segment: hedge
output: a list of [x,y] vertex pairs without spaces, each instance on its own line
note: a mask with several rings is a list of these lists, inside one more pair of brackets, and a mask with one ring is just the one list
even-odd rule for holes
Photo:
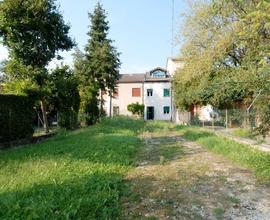
[[26,96],[6,95],[0,95],[0,142],[4,142],[9,141],[25,138],[31,137],[34,131],[33,126],[33,107],[34,103],[32,99]]

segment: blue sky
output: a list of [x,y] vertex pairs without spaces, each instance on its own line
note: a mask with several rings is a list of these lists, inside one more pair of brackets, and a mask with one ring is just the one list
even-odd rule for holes
[[[171,54],[171,28],[172,6],[172,0],[100,0],[108,14],[108,18],[110,25],[110,38],[114,40],[114,44],[121,53],[121,63],[122,61],[121,73],[134,73],[147,71],[157,66],[164,67],[167,59]],[[60,9],[63,13],[65,19],[71,26],[71,35],[77,43],[80,49],[83,49],[87,41],[87,34],[90,22],[88,18],[88,12],[92,12],[98,0],[59,0],[60,5]],[[179,36],[181,19],[180,15],[188,10],[188,5],[187,0],[175,0],[175,37]],[[72,59],[71,52],[63,54],[66,63],[72,63]],[[6,56],[7,52],[0,48],[0,59]],[[176,56],[179,52],[179,44],[174,50]],[[56,62],[52,62],[51,66],[55,66]]]

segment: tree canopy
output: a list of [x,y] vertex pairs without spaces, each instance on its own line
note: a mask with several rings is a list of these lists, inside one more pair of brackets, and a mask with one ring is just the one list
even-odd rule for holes
[[8,47],[9,51],[9,58],[4,69],[6,74],[8,74],[13,81],[29,81],[38,86],[40,100],[44,123],[44,127],[47,133],[49,131],[46,113],[46,100],[47,96],[46,85],[48,81],[48,72],[46,67],[52,59],[56,56],[58,51],[71,49],[74,45],[73,41],[68,35],[70,27],[65,23],[56,3],[55,0],[4,0],[0,2],[0,36],[4,45]]
[[174,82],[175,93],[177,105],[182,108],[188,108],[193,105],[198,104],[209,104],[221,108],[232,106],[237,101],[239,101],[250,104],[260,91],[262,92],[260,97],[255,104],[258,107],[269,101],[270,57],[270,2],[266,0],[212,0],[194,4],[192,13],[186,17],[183,30],[184,43],[181,55],[185,63],[184,68],[178,71],[175,77]]
[[87,117],[87,123],[90,124],[94,123],[103,113],[103,100],[101,91],[107,91],[111,97],[114,91],[115,91],[116,83],[119,77],[119,71],[120,65],[119,54],[113,45],[113,41],[108,37],[109,25],[105,11],[100,3],[98,3],[95,8],[93,13],[89,14],[91,24],[88,34],[89,39],[84,51],[84,52],[77,50],[75,57],[75,71],[80,82],[81,110]]

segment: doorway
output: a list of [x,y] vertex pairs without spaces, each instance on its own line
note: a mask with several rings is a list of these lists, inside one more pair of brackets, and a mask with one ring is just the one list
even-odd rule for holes
[[154,120],[154,107],[150,106],[151,107],[147,107],[147,120]]

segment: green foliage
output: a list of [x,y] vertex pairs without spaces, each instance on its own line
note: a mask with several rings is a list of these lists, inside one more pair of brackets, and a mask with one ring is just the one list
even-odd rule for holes
[[[106,14],[100,3],[98,3],[93,13],[88,15],[91,21],[90,30],[88,34],[88,42],[83,53],[78,50],[75,55],[75,71],[80,83],[81,107],[81,111],[86,117],[86,125],[94,124],[103,114],[103,97],[98,98],[101,91],[107,91],[111,97],[115,91],[116,83],[119,77],[119,71],[120,65],[119,54],[116,49],[112,44],[112,40],[108,39],[109,24],[107,20]],[[99,104],[101,108],[98,107]]]
[[71,129],[77,128],[78,124],[78,113],[80,105],[80,99],[78,87],[78,81],[75,76],[73,72],[70,70],[68,66],[57,67],[51,74],[50,77],[51,87],[52,101],[54,105],[58,111],[59,115],[59,126],[64,128]]
[[34,131],[33,126],[33,100],[26,96],[4,95],[0,95],[0,141],[9,141],[22,138],[26,138],[31,137]]
[[3,44],[7,46],[10,50],[11,56],[16,60],[21,62],[25,65],[35,68],[43,68],[55,57],[55,53],[59,50],[64,50],[69,49],[73,46],[73,42],[68,36],[68,34],[70,27],[64,23],[63,17],[62,17],[54,0],[5,0],[0,2],[0,35],[3,39]]
[[17,80],[26,79],[31,81],[36,85],[38,85],[38,90],[41,106],[45,130],[49,133],[48,123],[46,114],[47,112],[46,105],[48,72],[46,68],[49,63],[55,56],[59,50],[68,50],[72,48],[74,43],[68,35],[70,27],[64,21],[54,0],[4,0],[0,2],[0,36],[4,45],[8,47],[9,51],[9,60],[6,66],[6,73],[10,74],[12,80],[17,79]]
[[270,18],[269,14],[270,2],[265,0],[247,1],[221,0],[214,0],[203,3],[195,4],[191,13],[186,19],[183,30],[183,34],[185,39],[181,55],[185,66],[175,75],[174,83],[176,102],[179,107],[187,109],[194,104],[211,104],[216,107],[222,108],[232,106],[235,101],[243,101],[249,103],[255,98],[259,90],[263,89],[268,96],[263,97],[267,99],[257,101],[255,106],[263,105],[269,101],[269,77],[270,63],[269,65],[270,35],[269,28]]
[[86,125],[91,125],[95,124],[98,120],[100,116],[99,103],[100,105],[99,99],[98,101],[99,90],[98,86],[95,80],[84,71],[87,67],[87,62],[84,56],[85,56],[82,52],[77,49],[75,54],[74,55],[74,71],[77,78],[79,82],[79,92],[81,101],[80,104],[80,115],[82,116],[81,121],[85,121]]
[[37,219],[119,219],[120,209],[119,201],[124,187],[123,177],[131,167],[133,163],[136,153],[141,145],[140,138],[137,136],[144,126],[144,122],[140,120],[133,120],[126,118],[116,118],[118,119],[104,120],[97,125],[71,132],[64,131],[56,136],[44,142],[27,146],[24,148],[1,152],[0,157],[0,219]]
[[87,66],[86,73],[96,80],[100,89],[103,90],[109,89],[107,90],[112,94],[115,90],[116,81],[119,79],[119,71],[120,65],[119,54],[114,46],[112,46],[112,41],[108,37],[109,25],[105,11],[100,3],[98,3],[93,13],[88,15],[91,21],[91,28],[88,34],[89,38],[88,43],[85,49],[85,53],[87,62]]
[[138,103],[133,103],[128,105],[128,111],[129,111],[134,115],[136,115],[143,118],[144,114],[144,110],[145,108],[144,104],[140,104],[137,102]]

